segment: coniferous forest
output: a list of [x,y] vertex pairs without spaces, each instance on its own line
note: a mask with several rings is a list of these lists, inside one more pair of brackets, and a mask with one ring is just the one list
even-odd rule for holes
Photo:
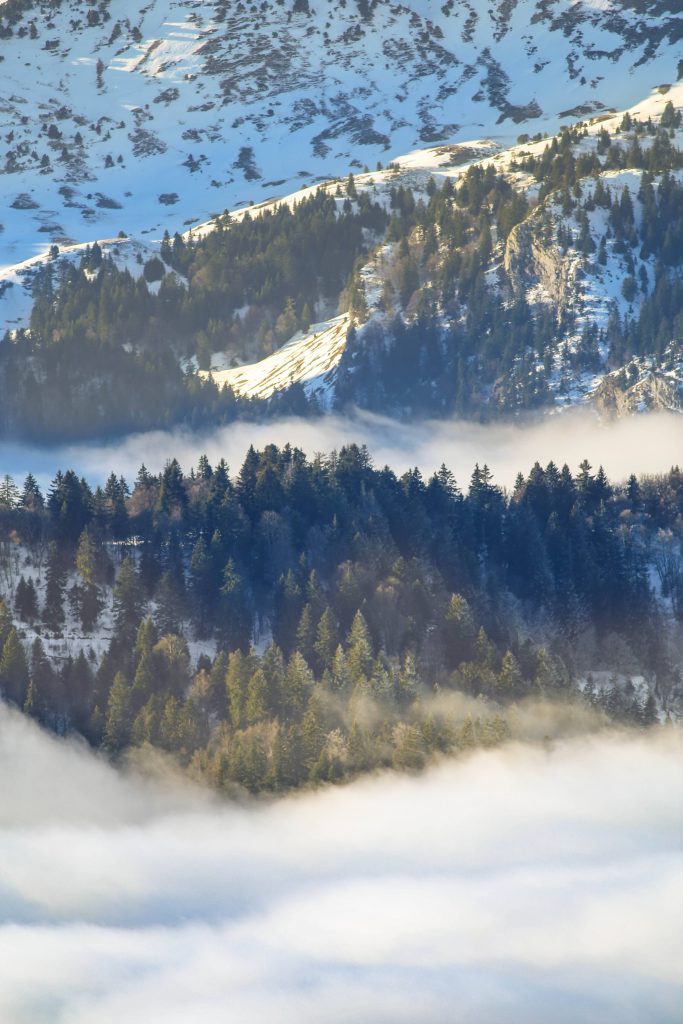
[[[340,413],[359,407],[399,417],[457,415],[479,420],[533,413],[567,399],[578,376],[618,370],[622,387],[638,378],[637,360],[651,359],[664,370],[678,365],[683,304],[683,222],[680,215],[683,189],[678,178],[683,156],[675,141],[682,114],[669,103],[657,121],[624,117],[617,131],[592,133],[584,122],[565,128],[536,154],[518,151],[504,172],[476,161],[459,177],[415,189],[398,174],[377,191],[373,182],[357,189],[353,173],[303,198],[235,218],[225,211],[206,233],[164,235],[158,253],[136,269],[122,268],[94,242],[76,262],[53,257],[34,274],[30,327],[8,331],[0,348],[0,436],[40,441],[99,436],[184,424],[192,428],[288,414],[320,415],[320,400],[297,380],[265,399],[236,394],[207,375],[213,355],[226,352],[235,363],[258,361],[316,322],[345,310],[350,316],[347,342],[335,374],[332,403]],[[570,300],[531,304],[521,253],[532,243],[543,246],[548,260],[579,262]],[[626,314],[613,303],[608,318],[588,314],[590,278],[601,279],[616,272]],[[381,249],[380,295],[369,308],[363,274]],[[633,175],[630,185],[617,179],[624,170]]]
[[[462,489],[445,466],[427,480],[416,469],[401,476],[373,466],[367,449],[353,446],[310,461],[298,448],[270,446],[259,452],[251,448],[237,474],[204,458],[187,474],[174,459],[156,476],[142,467],[132,483],[114,475],[95,488],[71,471],[59,472],[45,495],[30,475],[21,487],[5,477],[0,504],[3,570],[12,598],[0,605],[0,684],[3,696],[58,733],[77,732],[115,756],[130,748],[152,743],[218,787],[276,790],[345,777],[381,766],[416,769],[438,753],[498,743],[510,736],[510,709],[533,698],[568,704],[620,721],[643,726],[676,707],[682,696],[676,653],[683,610],[682,475],[679,470],[617,486],[584,461],[578,471],[538,464],[507,493],[495,484],[487,467],[478,465]],[[80,641],[60,647],[58,638],[68,634]]]
[[683,0],[338,0],[0,0],[0,976],[0,1024],[669,1024],[683,1021],[681,918],[683,745]]

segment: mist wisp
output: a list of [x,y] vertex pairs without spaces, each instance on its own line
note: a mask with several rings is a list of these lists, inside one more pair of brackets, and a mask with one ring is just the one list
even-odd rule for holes
[[603,465],[609,477],[617,481],[632,474],[665,472],[680,461],[683,444],[683,416],[664,412],[632,416],[606,423],[589,412],[577,409],[525,425],[498,423],[483,425],[469,421],[443,420],[407,423],[360,411],[353,417],[332,415],[317,419],[291,418],[254,423],[242,421],[201,434],[180,429],[131,435],[111,443],[65,445],[53,448],[0,444],[0,473],[8,472],[19,479],[31,471],[45,486],[58,469],[72,468],[94,482],[101,482],[113,471],[132,480],[143,461],[149,470],[157,473],[168,459],[175,456],[187,470],[205,453],[213,464],[223,457],[236,472],[250,444],[259,449],[270,443],[299,446],[310,456],[352,443],[367,444],[376,467],[387,464],[398,473],[416,466],[429,475],[445,462],[462,485],[466,484],[476,463],[488,463],[498,484],[511,487],[518,472],[527,472],[535,461],[565,463],[574,471],[586,456],[594,466]]
[[640,736],[603,733],[544,746],[517,744],[443,763],[420,776],[384,775],[268,803],[226,804],[190,787],[118,771],[85,748],[50,736],[4,706],[0,711],[0,1017],[4,1024],[132,1024],[206,1022],[336,1024],[345,1021],[485,1024],[510,1021],[597,1024],[678,1021],[683,1010],[682,859],[683,742],[674,728]]

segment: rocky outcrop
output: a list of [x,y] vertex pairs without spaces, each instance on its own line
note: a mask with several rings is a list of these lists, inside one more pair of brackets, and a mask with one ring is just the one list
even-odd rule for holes
[[590,403],[604,416],[613,418],[637,412],[652,411],[683,411],[683,382],[674,377],[649,369],[633,384],[629,385],[623,382],[620,374],[610,374],[603,379],[590,397]]
[[582,271],[575,250],[565,257],[554,240],[545,209],[541,206],[522,222],[513,228],[507,240],[504,256],[504,267],[514,294],[529,297],[529,293],[535,290],[537,300],[545,301],[555,307],[559,318],[571,304],[577,293],[577,282]]

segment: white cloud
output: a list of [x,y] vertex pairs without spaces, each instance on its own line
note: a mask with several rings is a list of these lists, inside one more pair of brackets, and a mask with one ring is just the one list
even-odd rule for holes
[[680,460],[683,443],[683,415],[661,413],[633,416],[606,423],[586,411],[576,410],[524,425],[498,423],[483,425],[465,421],[433,421],[404,423],[362,412],[353,417],[330,416],[317,420],[291,418],[260,423],[239,422],[201,435],[180,430],[132,435],[107,445],[74,445],[48,449],[0,443],[0,473],[8,472],[20,478],[30,471],[47,483],[58,468],[74,468],[91,480],[103,480],[112,470],[132,480],[143,461],[151,471],[159,471],[167,459],[176,456],[188,471],[205,452],[214,463],[223,457],[236,472],[250,443],[258,448],[270,443],[299,445],[310,455],[331,450],[349,442],[367,443],[376,466],[388,464],[398,473],[417,465],[427,475],[446,462],[462,486],[466,486],[475,463],[489,463],[497,482],[510,487],[519,471],[526,473],[537,459],[544,465],[552,459],[560,466],[566,461],[574,471],[585,457],[596,467],[601,463],[612,478],[621,479],[630,474],[664,472]]
[[559,742],[551,748],[517,745],[445,763],[421,777],[382,776],[270,803],[228,805],[190,788],[116,771],[87,751],[39,732],[33,725],[4,709],[0,713],[0,1016],[2,1024],[143,1024],[228,1021],[311,1024],[460,1021],[464,1024],[503,1022],[674,1022],[683,1008],[681,915],[683,868],[680,846],[683,745],[677,732],[647,737],[602,735]]

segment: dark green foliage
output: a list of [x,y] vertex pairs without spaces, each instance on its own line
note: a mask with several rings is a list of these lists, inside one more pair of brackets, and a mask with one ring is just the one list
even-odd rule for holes
[[[660,125],[627,117],[612,137],[603,127],[594,148],[584,146],[586,128],[580,124],[562,131],[539,155],[524,155],[512,169],[532,173],[540,187],[531,201],[493,166],[471,166],[455,185],[448,178],[440,190],[432,181],[424,201],[403,185],[391,188],[388,215],[349,179],[337,199],[321,190],[292,209],[287,204],[236,220],[224,215],[203,238],[164,235],[160,258],[149,260],[140,279],[120,270],[95,246],[86,250],[81,268],[64,261],[49,262],[35,279],[31,333],[18,331],[11,344],[0,346],[0,435],[50,439],[162,427],[181,421],[195,428],[246,418],[285,414],[316,415],[320,410],[298,383],[266,402],[242,398],[183,368],[190,356],[206,371],[219,350],[248,361],[263,357],[301,328],[341,305],[364,323],[368,309],[360,268],[375,241],[394,243],[382,258],[384,319],[351,331],[338,373],[337,407],[359,406],[396,415],[457,413],[474,419],[517,413],[548,405],[578,371],[599,372],[608,349],[612,367],[637,354],[660,355],[680,333],[680,267],[683,260],[682,189],[674,173],[683,165],[683,156],[670,137],[680,115],[668,104]],[[533,207],[533,231],[555,235],[561,250],[576,249],[588,271],[620,258],[624,297],[633,305],[647,297],[637,319],[611,324],[607,332],[589,324],[579,346],[572,315],[529,308],[523,290],[501,266],[504,246]],[[638,210],[627,189],[613,196],[600,173],[625,168],[643,171]],[[608,211],[608,228],[601,238],[591,237],[589,213],[597,208]],[[655,263],[650,273],[636,271],[634,253]]]
[[[397,478],[389,469],[374,470],[366,449],[352,446],[309,462],[299,450],[270,446],[261,452],[251,449],[234,483],[222,463],[213,468],[204,456],[188,477],[174,460],[157,477],[142,469],[124,501],[130,553],[119,564],[114,587],[114,632],[107,653],[96,666],[82,654],[51,667],[38,640],[28,660],[6,606],[0,604],[0,686],[4,695],[56,730],[75,729],[116,755],[130,744],[156,743],[217,784],[280,790],[381,766],[416,769],[433,753],[505,739],[504,706],[527,696],[567,694],[580,667],[579,649],[586,645],[605,661],[616,648],[655,683],[661,696],[681,685],[670,656],[662,607],[648,580],[654,564],[674,614],[683,619],[683,564],[665,537],[679,537],[683,498],[681,471],[616,487],[584,460],[575,476],[565,467],[535,465],[508,496],[495,485],[487,466],[475,466],[465,495],[444,466],[426,482],[416,469]],[[57,494],[66,478],[75,480],[65,514],[55,502],[38,513],[42,537],[73,537],[87,520],[78,540],[49,548],[44,616],[51,629],[61,629],[66,605],[65,578],[77,572],[75,606],[87,629],[96,620],[109,569],[107,552],[123,523],[106,516],[95,531],[96,492],[75,478],[60,473],[50,493]],[[491,701],[491,719],[453,724],[428,720],[420,702],[432,689],[457,690]],[[658,704],[616,684],[585,694],[611,716],[645,726],[656,717]],[[34,516],[17,506],[2,527],[31,549],[36,542]],[[215,642],[218,654],[192,665],[185,635]],[[18,617],[29,617],[28,583],[20,578],[14,599]],[[251,646],[272,625],[273,639],[258,656]],[[533,644],[525,622],[542,628],[544,643]],[[261,557],[266,535],[271,558]]]
[[[311,309],[336,303],[358,256],[367,251],[369,237],[381,235],[387,221],[382,209],[361,195],[353,210],[339,213],[335,200],[321,191],[292,210],[285,204],[254,219],[248,213],[237,224],[222,219],[214,232],[199,240],[166,240],[160,258],[147,261],[142,278],[135,279],[94,248],[86,251],[81,268],[66,262],[46,265],[34,282],[30,336],[21,332],[13,345],[0,346],[0,380],[6,399],[0,420],[0,432],[48,439],[160,426],[179,420],[199,425],[249,414],[252,405],[181,369],[181,359],[197,354],[205,365],[212,352],[231,347],[259,358],[311,320]],[[243,321],[237,311],[249,306],[249,316]],[[160,281],[157,295],[146,286]],[[253,348],[256,337],[261,339],[261,350]],[[167,264],[179,274],[167,273]]]

